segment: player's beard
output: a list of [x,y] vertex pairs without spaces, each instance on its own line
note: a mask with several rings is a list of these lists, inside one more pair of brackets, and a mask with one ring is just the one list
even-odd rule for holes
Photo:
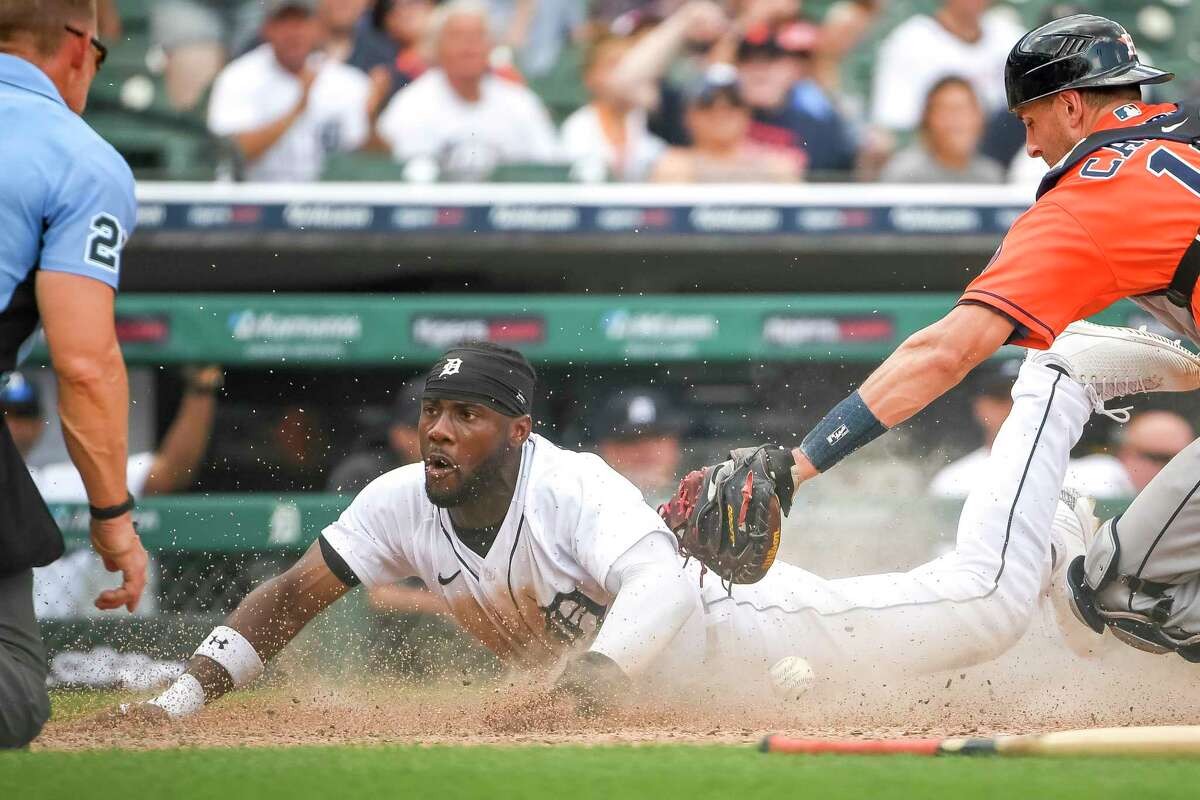
[[500,486],[503,482],[504,466],[514,449],[502,442],[494,452],[485,459],[469,474],[463,475],[460,485],[457,489],[443,492],[435,491],[426,480],[425,487],[427,497],[437,507],[449,509],[458,507],[478,498],[486,496],[492,489]]

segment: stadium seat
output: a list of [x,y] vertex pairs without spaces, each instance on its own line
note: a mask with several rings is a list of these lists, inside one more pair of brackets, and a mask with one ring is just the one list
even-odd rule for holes
[[354,152],[332,154],[327,158],[322,175],[323,181],[404,181],[404,164],[396,162],[389,154]]
[[545,74],[529,82],[529,86],[542,100],[555,123],[559,124],[574,111],[588,102],[588,96],[582,81],[582,50],[577,44],[570,44],[562,49],[554,67]]
[[492,182],[507,183],[560,183],[570,181],[571,165],[559,164],[528,163],[501,164],[495,168],[488,179]]

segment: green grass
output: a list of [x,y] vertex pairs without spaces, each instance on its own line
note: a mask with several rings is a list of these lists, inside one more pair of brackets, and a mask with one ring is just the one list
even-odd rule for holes
[[890,757],[819,757],[765,756],[748,747],[655,745],[641,747],[625,746],[429,747],[302,747],[287,749],[202,749],[131,752],[121,751],[0,753],[0,797],[74,800],[141,797],[186,798],[326,798],[342,800],[357,798],[553,798],[557,800],[613,799],[630,797],[747,799],[753,797],[889,799],[900,798],[1010,799],[1144,797],[1193,797],[1200,782],[1200,762],[1118,759],[1051,760]]

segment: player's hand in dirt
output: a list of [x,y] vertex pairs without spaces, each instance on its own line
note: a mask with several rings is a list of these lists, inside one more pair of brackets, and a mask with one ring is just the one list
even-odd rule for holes
[[588,652],[569,663],[555,684],[555,693],[573,701],[577,711],[586,718],[607,715],[612,709],[617,698],[629,689],[629,678],[613,660],[599,652]]
[[90,530],[93,547],[109,572],[122,572],[123,580],[121,587],[102,591],[95,601],[95,606],[102,610],[112,610],[124,606],[132,613],[139,603],[146,583],[148,558],[133,524],[131,514],[126,514],[110,520],[92,520]]

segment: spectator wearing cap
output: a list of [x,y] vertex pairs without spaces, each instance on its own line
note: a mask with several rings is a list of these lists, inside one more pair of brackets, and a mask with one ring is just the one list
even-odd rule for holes
[[660,139],[648,131],[646,110],[632,106],[621,94],[612,91],[610,79],[612,70],[632,45],[631,40],[607,35],[590,45],[585,62],[584,81],[591,97],[589,104],[577,110],[563,122],[561,133],[561,145],[564,156],[586,173],[595,165],[614,179],[626,181],[641,181],[646,179],[667,145]]
[[978,149],[985,125],[984,115],[970,82],[958,77],[945,77],[931,88],[922,113],[918,139],[911,145],[893,156],[881,172],[881,181],[902,183],[998,183],[1004,181],[1004,171],[1001,165],[981,154]]
[[916,14],[895,28],[882,42],[874,66],[870,116],[873,124],[889,131],[908,132],[918,127],[923,102],[936,82],[949,75],[962,76],[970,83],[987,114],[1006,108],[1003,80],[1003,68],[1009,51],[1025,30],[1000,9],[989,12],[990,0],[944,0],[932,15]]
[[149,9],[151,41],[165,53],[165,88],[168,101],[176,110],[187,111],[195,108],[214,79],[232,54],[240,53],[253,42],[263,20],[263,4],[254,0],[158,0],[147,4]]
[[799,161],[785,150],[768,147],[750,140],[751,111],[740,94],[736,68],[726,64],[715,64],[686,93],[686,124],[693,143],[690,147],[669,148],[656,164],[652,177],[655,182],[687,183],[742,182],[783,182],[800,180],[801,172]]
[[244,178],[254,181],[312,181],[320,176],[328,152],[357,150],[368,141],[372,120],[381,103],[387,87],[373,84],[362,72],[320,53],[322,27],[315,15],[314,0],[271,0],[263,30],[264,43],[226,66],[217,78],[209,101],[208,126],[213,134],[231,139],[244,162]]
[[[799,82],[797,93],[789,99],[801,112],[823,123],[814,130],[802,130],[802,135],[813,139],[819,169],[823,169],[827,159],[843,164],[845,159],[824,152],[821,126],[831,125],[827,112],[834,106],[829,100],[838,89],[843,60],[860,41],[878,13],[878,0],[839,0],[830,7],[817,32],[807,23],[796,24],[799,4],[793,0],[750,0],[734,4],[735,19],[731,20],[723,5],[705,0],[692,0],[679,5],[659,23],[653,14],[633,12],[613,21],[614,33],[636,30],[643,33],[612,74],[613,91],[622,93],[629,103],[650,111],[650,129],[670,144],[680,145],[689,142],[683,121],[683,91],[710,63],[735,60],[742,31],[770,32],[771,46],[775,46],[776,33],[788,56],[781,58],[780,72],[790,76],[771,84],[772,101],[761,103],[756,97],[761,93],[747,85],[742,88],[752,106],[779,110],[785,94]],[[650,28],[643,28],[649,18]]]
[[378,132],[398,161],[420,163],[422,173],[454,179],[485,179],[497,165],[557,161],[559,154],[555,130],[541,101],[526,87],[492,73],[489,60],[492,47],[486,7],[476,0],[452,0],[434,10],[428,35],[435,65],[394,96],[378,121]]
[[370,438],[366,447],[348,456],[331,470],[326,487],[328,491],[355,494],[380,475],[392,470],[421,460],[417,429],[424,386],[423,378],[404,383],[397,391],[390,412],[390,419],[385,431]]
[[651,131],[673,145],[685,145],[690,143],[685,123],[684,89],[703,75],[712,46],[730,31],[730,21],[722,6],[709,0],[689,0],[660,21],[645,15],[631,13],[613,23],[614,28],[633,29],[639,33],[635,43],[615,67],[609,79],[609,90],[633,106],[646,109],[650,115],[649,126]]
[[663,392],[647,387],[632,387],[615,391],[604,399],[589,426],[598,454],[607,463],[641,490],[649,503],[660,503],[669,498],[677,484],[677,475],[682,453],[680,437],[685,429],[684,419]]
[[772,25],[763,23],[751,26],[742,36],[737,49],[737,62],[740,92],[753,111],[754,119],[750,132],[750,139],[771,146],[792,150],[806,165],[807,170],[826,173],[853,171],[856,153],[855,137],[824,88],[815,80],[813,67],[820,31],[812,22],[793,20],[782,24]]

